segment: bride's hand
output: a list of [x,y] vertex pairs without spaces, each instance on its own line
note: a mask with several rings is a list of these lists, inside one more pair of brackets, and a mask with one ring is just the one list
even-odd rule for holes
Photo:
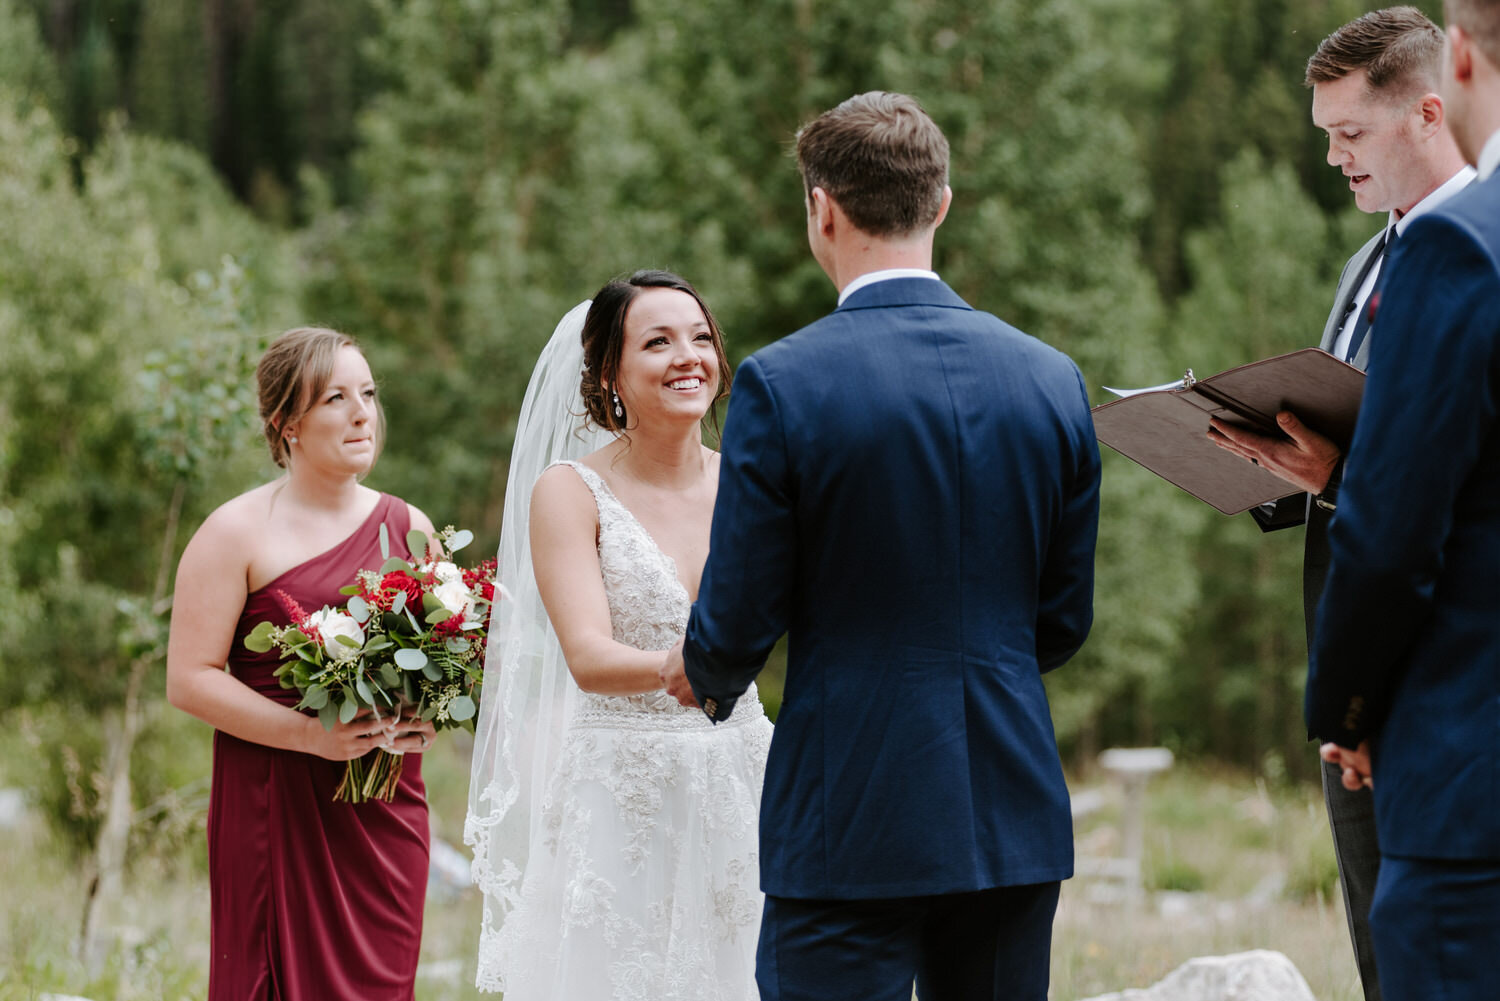
[[685,663],[683,655],[683,641],[679,640],[667,653],[665,661],[659,670],[659,676],[666,693],[677,699],[680,705],[686,708],[699,708],[699,704],[685,675]]

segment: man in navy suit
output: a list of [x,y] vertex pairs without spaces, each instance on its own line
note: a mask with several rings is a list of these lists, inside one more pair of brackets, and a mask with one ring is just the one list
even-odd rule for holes
[[768,762],[760,828],[761,885],[767,894],[756,970],[762,997],[771,1001],[909,1001],[914,980],[924,1001],[1003,998],[1044,1001],[1058,888],[1073,864],[1069,805],[1041,675],[1068,660],[1090,630],[1100,464],[1084,384],[1068,357],[967,304],[931,271],[933,235],[949,206],[947,141],[914,99],[876,91],[852,98],[803,127],[796,138],[812,253],[840,292],[837,311],[749,357],[739,368],[727,419],[709,558],[684,641],[662,671],[669,692],[725,720],[784,632],[789,635],[785,693]]
[[1333,742],[1346,787],[1372,784],[1382,862],[1371,917],[1383,993],[1389,1001],[1425,998],[1493,1000],[1500,991],[1500,752],[1500,178],[1493,176],[1500,157],[1500,0],[1448,0],[1442,90],[1451,130],[1463,155],[1479,167],[1479,181],[1413,223],[1394,249],[1382,287],[1368,382],[1330,533],[1331,568],[1318,613],[1305,707],[1310,736]]

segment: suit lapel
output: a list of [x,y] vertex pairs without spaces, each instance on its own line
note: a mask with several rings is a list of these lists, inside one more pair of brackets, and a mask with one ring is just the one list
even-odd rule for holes
[[[1365,264],[1382,248],[1384,237],[1383,227],[1347,262],[1339,282],[1334,305],[1325,326],[1320,348],[1331,353],[1347,318],[1348,309],[1357,294],[1365,276]],[[1367,356],[1368,351],[1369,336],[1360,348],[1357,357]]]

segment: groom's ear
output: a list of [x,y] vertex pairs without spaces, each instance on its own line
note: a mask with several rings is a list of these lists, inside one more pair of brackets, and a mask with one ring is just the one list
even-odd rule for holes
[[814,187],[809,194],[809,214],[813,227],[826,239],[831,239],[836,227],[835,212],[836,204],[822,187]]
[[933,228],[936,229],[945,219],[951,205],[953,193],[950,186],[945,184],[941,203],[933,223]]

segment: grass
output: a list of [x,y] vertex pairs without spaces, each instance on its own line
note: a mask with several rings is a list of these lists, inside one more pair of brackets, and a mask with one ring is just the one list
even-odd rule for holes
[[[1193,956],[1274,948],[1293,960],[1320,1001],[1357,1001],[1359,995],[1319,793],[1312,787],[1272,787],[1245,776],[1181,763],[1148,785],[1142,882],[1149,890],[1137,905],[1102,899],[1108,883],[1080,877],[1065,883],[1054,934],[1052,999],[1067,1001],[1153,983]],[[95,999],[198,999],[206,993],[208,893],[201,857],[176,851],[164,859],[147,854],[133,860],[124,908],[114,919],[114,945],[103,967],[90,972],[71,956],[88,880],[39,818],[32,817],[16,830],[1,832],[0,881],[6,903],[0,930],[0,1001],[32,1000],[47,992]],[[435,1001],[481,998],[472,986],[480,902],[474,890],[429,899],[424,919],[419,999]],[[424,761],[436,837],[459,845],[466,800],[469,750],[465,741],[446,734]],[[1103,806],[1076,824],[1079,855],[1109,856],[1118,853],[1119,794],[1104,779],[1074,783],[1103,792]],[[0,737],[0,758],[13,769],[26,760]],[[0,773],[0,784],[16,784],[16,776]],[[207,770],[207,733],[203,732],[204,766]]]

